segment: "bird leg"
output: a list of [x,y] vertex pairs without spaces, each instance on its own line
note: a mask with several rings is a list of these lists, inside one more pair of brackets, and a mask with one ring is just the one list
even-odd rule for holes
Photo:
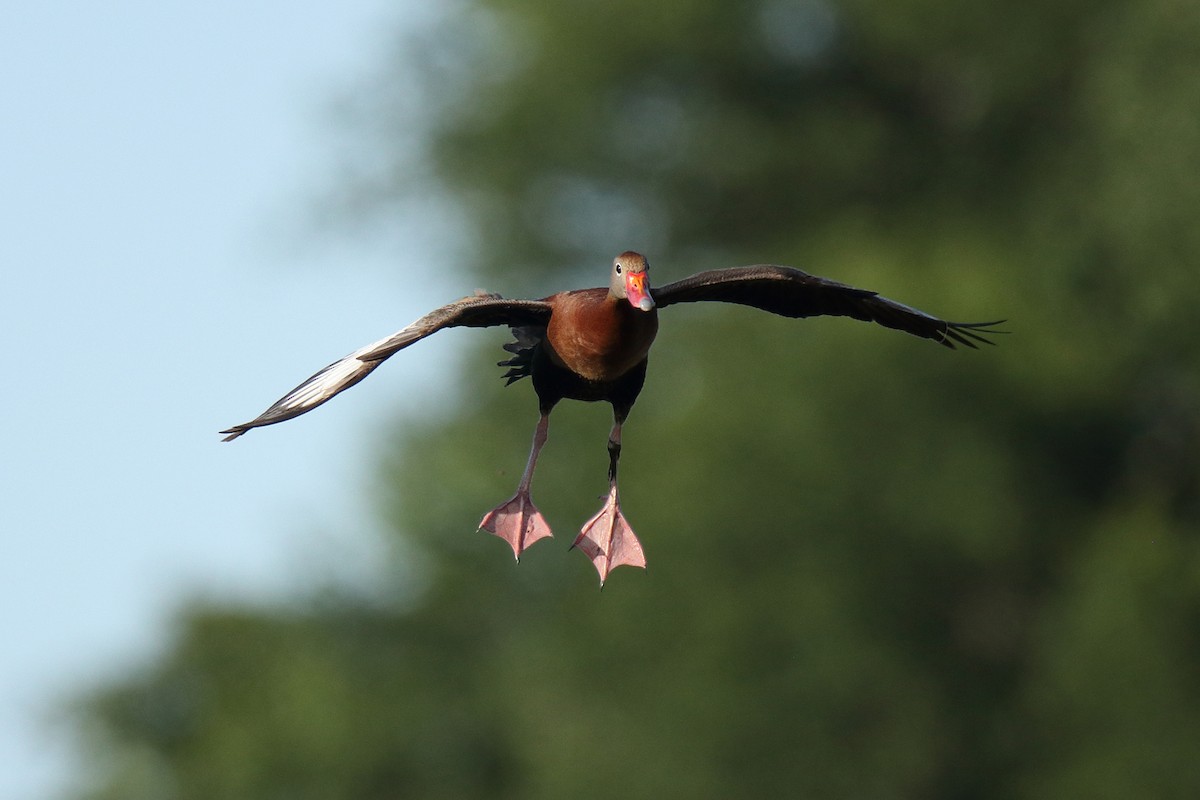
[[599,512],[586,523],[571,546],[579,548],[592,562],[599,574],[602,587],[611,570],[621,565],[627,565],[645,568],[646,562],[641,544],[621,511],[617,483],[617,470],[621,447],[620,440],[621,422],[615,422],[608,443],[610,462],[608,475],[610,486],[606,502]]
[[509,500],[487,513],[480,522],[479,528],[500,537],[510,544],[518,561],[523,550],[538,540],[552,536],[552,532],[541,513],[532,502],[530,491],[532,477],[538,456],[547,439],[548,423],[548,414],[543,413],[535,430],[530,456],[515,495]]

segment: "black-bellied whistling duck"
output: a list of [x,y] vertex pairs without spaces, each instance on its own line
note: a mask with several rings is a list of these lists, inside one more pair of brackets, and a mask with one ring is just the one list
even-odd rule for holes
[[653,290],[649,287],[647,259],[631,250],[613,259],[609,287],[561,292],[540,300],[510,300],[491,293],[469,296],[432,311],[390,337],[361,348],[313,375],[252,421],[222,431],[228,442],[253,428],[281,422],[307,412],[363,379],[390,355],[446,327],[510,326],[516,340],[504,347],[514,356],[506,361],[508,383],[530,376],[539,401],[540,414],[529,458],[514,497],[484,515],[479,527],[507,541],[517,559],[526,547],[552,533],[531,499],[531,481],[538,456],[547,439],[549,413],[560,400],[607,401],[613,406],[614,422],[608,441],[610,490],[602,509],[586,523],[573,543],[590,558],[604,584],[611,569],[621,565],[645,567],[643,548],[621,511],[617,485],[622,426],[644,384],[649,352],[658,328],[657,309],[684,302],[719,301],[751,306],[786,317],[847,316],[931,339],[948,347],[990,342],[984,335],[998,322],[976,323],[947,322],[876,294],[788,267],[761,265],[706,271]]

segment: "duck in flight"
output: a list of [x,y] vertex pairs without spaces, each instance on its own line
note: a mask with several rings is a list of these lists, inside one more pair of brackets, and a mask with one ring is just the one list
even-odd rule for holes
[[621,511],[617,479],[622,427],[644,384],[648,354],[658,329],[658,310],[675,304],[714,301],[746,305],[786,317],[848,316],[932,340],[950,348],[987,343],[1000,321],[977,323],[949,322],[868,291],[783,266],[759,265],[706,271],[651,290],[648,263],[643,255],[628,250],[613,259],[608,287],[560,292],[539,300],[510,300],[495,294],[478,293],[437,308],[391,336],[368,345],[325,367],[250,421],[222,431],[227,442],[254,428],[282,422],[310,411],[363,379],[391,355],[444,328],[509,326],[516,340],[503,348],[513,356],[502,363],[509,383],[529,376],[539,401],[540,414],[527,464],[514,496],[483,516],[479,527],[507,541],[517,559],[528,545],[553,534],[531,499],[531,483],[537,459],[546,441],[550,412],[560,400],[603,401],[612,405],[614,421],[608,441],[608,496],[599,512],[586,522],[573,544],[590,558],[603,584],[612,569],[621,565],[645,567],[644,549]]

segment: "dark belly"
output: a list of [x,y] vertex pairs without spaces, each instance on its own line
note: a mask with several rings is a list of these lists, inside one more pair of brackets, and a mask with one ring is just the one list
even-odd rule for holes
[[644,384],[648,360],[644,358],[615,379],[607,380],[590,379],[557,364],[545,347],[534,359],[532,374],[534,387],[544,411],[562,399],[570,399],[588,402],[611,402],[623,417],[632,406]]

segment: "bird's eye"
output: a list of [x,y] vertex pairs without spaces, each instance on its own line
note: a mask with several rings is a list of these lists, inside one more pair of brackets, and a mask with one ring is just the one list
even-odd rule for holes
[[622,272],[622,267],[619,263],[615,266],[615,270],[617,274],[621,274]]

